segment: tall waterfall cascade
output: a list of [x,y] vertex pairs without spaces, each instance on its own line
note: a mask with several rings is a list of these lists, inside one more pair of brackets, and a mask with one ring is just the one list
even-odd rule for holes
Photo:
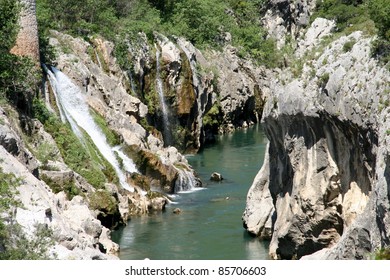
[[169,125],[168,110],[167,105],[165,101],[163,86],[160,73],[161,72],[160,61],[160,52],[156,47],[156,81],[157,91],[159,98],[163,121],[163,131],[164,141],[166,145],[167,145],[171,144],[170,123]]
[[[81,129],[83,129],[90,137],[103,156],[114,168],[119,179],[121,186],[130,191],[134,191],[134,188],[127,183],[125,172],[133,173],[138,171],[133,161],[120,151],[120,147],[110,147],[104,134],[95,122],[89,110],[89,107],[83,93],[64,73],[53,67],[51,67],[51,71],[47,71],[50,81],[52,85],[57,104],[60,111],[61,119],[63,122],[68,121],[70,124],[72,129],[81,141],[85,141]],[[120,165],[115,154],[117,154],[122,160],[125,171],[121,169]]]

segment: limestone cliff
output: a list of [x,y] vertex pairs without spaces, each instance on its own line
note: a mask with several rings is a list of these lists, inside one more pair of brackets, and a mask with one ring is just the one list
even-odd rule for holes
[[[320,251],[312,258],[353,259],[367,259],[375,249],[389,244],[387,216],[389,209],[389,187],[387,178],[388,130],[388,93],[390,89],[389,72],[370,56],[371,39],[359,31],[334,39],[325,49],[315,42],[323,31],[329,35],[333,23],[318,18],[306,33],[296,51],[296,55],[306,60],[299,78],[294,78],[289,69],[268,74],[275,80],[269,86],[272,93],[265,106],[262,119],[265,132],[270,141],[263,167],[248,193],[247,206],[243,217],[245,226],[254,234],[271,239],[270,257],[287,259],[298,258]],[[316,32],[320,24],[323,28],[321,32]]]
[[170,143],[185,152],[197,152],[207,141],[212,141],[218,133],[230,132],[237,128],[246,127],[258,121],[258,116],[261,112],[266,93],[262,92],[259,85],[262,81],[261,69],[247,61],[238,57],[236,48],[231,47],[228,40],[222,51],[200,51],[184,38],[176,38],[170,39],[156,32],[154,46],[149,46],[145,39],[129,41],[129,51],[131,59],[129,63],[129,74],[133,85],[132,89],[149,107],[148,119],[150,124],[163,131],[161,120],[162,119],[157,96],[155,83],[156,71],[156,51],[161,52],[160,64],[161,64],[160,74],[163,79],[163,90],[169,110],[169,119],[171,128],[174,132]]
[[296,38],[304,28],[308,26],[310,22],[310,16],[315,6],[316,1],[310,0],[272,0],[268,2],[265,13],[262,19],[264,25],[268,31],[270,37],[276,40],[278,48],[284,47],[287,38]]

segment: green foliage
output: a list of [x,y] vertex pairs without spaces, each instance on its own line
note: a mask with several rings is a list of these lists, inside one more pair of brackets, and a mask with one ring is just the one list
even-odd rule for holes
[[0,38],[2,38],[0,41],[0,52],[8,52],[14,45],[15,40],[19,30],[17,23],[18,19],[18,15],[20,11],[20,5],[19,1],[11,0],[0,0]]
[[117,203],[115,199],[108,191],[104,190],[98,190],[90,195],[89,200],[89,206],[94,210],[102,210],[106,213],[109,214],[113,214],[117,212]]
[[80,189],[78,188],[77,187],[72,179],[65,181],[61,181],[55,180],[51,178],[44,174],[43,175],[42,173],[41,178],[51,189],[54,193],[58,193],[62,191],[64,191],[68,199],[69,200],[70,200],[75,196],[80,195],[81,193]]
[[368,3],[368,8],[369,14],[371,18],[375,23],[375,24],[378,29],[379,36],[388,41],[390,40],[390,0],[369,0]]
[[217,101],[211,108],[204,116],[203,119],[203,123],[205,127],[218,127],[222,120],[220,104]]
[[346,42],[343,46],[343,52],[347,52],[351,51],[356,42],[356,40],[352,38],[352,39]]
[[123,27],[123,33],[130,35],[130,37],[134,37],[139,32],[144,32],[150,40],[153,38],[153,31],[162,31],[162,21],[160,15],[160,11],[154,7],[146,0],[138,0],[131,3],[131,9],[126,14],[122,14],[123,18],[121,18],[121,24]]
[[57,157],[57,151],[53,145],[48,143],[49,142],[44,142],[38,146],[36,151],[35,154],[38,160],[43,164],[43,167],[44,169],[47,165],[49,160],[55,160]]
[[118,180],[115,172],[113,168],[100,154],[90,139],[85,135],[86,140],[85,143],[81,143],[68,124],[64,124],[55,116],[50,113],[45,106],[43,101],[38,99],[33,101],[33,110],[34,116],[40,120],[44,125],[47,132],[52,135],[56,143],[65,162],[70,168],[78,173],[82,176],[92,185],[98,188],[102,188],[107,179],[110,182],[116,183]]
[[390,61],[390,41],[388,40],[380,39],[376,39],[378,40],[374,40],[371,48],[371,52],[374,57],[378,58],[385,64],[389,63]]
[[[317,3],[316,12],[312,14],[312,19],[319,17],[336,20],[337,27],[338,31],[345,31],[347,34],[357,30],[361,30],[370,35],[374,35],[376,31],[375,32],[374,23],[376,28],[379,38],[373,42],[372,49],[372,54],[385,63],[390,62],[390,0],[319,0]],[[354,44],[346,44],[343,49],[346,52]]]
[[312,18],[322,17],[328,19],[336,21],[336,25],[339,31],[340,31],[351,25],[357,24],[368,20],[367,10],[365,6],[361,0],[317,0],[316,12],[313,14]]
[[27,93],[31,93],[35,92],[39,74],[30,59],[19,57],[10,53],[11,48],[14,46],[17,34],[19,30],[18,23],[17,25],[20,9],[20,5],[19,1],[11,0],[0,0],[0,83],[0,96],[6,97],[21,109],[26,109],[26,105]]
[[[46,225],[40,224],[36,224],[34,233],[32,238],[29,238],[24,234],[20,225],[16,223],[6,225],[0,221],[0,231],[2,231],[5,236],[3,236],[5,241],[3,245],[6,251],[0,253],[0,260],[45,260],[50,258],[47,254],[48,249],[53,243],[52,237],[53,233]],[[2,239],[0,235],[0,243]]]
[[106,139],[110,146],[116,146],[120,144],[120,136],[110,129],[109,128],[105,118],[104,118],[93,110],[91,109],[90,111],[93,118],[95,122],[101,130],[106,137]]
[[20,183],[20,179],[16,178],[14,174],[6,173],[4,173],[0,166],[0,213],[2,213],[9,210],[11,207],[20,205],[14,200],[15,190],[15,189]]
[[377,26],[379,38],[373,42],[372,50],[372,54],[377,57],[386,64],[390,62],[390,4],[390,0],[370,0],[368,3],[368,9],[370,16],[375,23],[376,28]]
[[228,25],[232,25],[232,19],[223,11],[226,7],[223,1],[197,0],[184,0],[176,2],[174,12],[167,23],[170,28],[170,32],[176,35],[184,36],[198,46],[209,44],[216,46],[220,42],[221,31],[228,31],[224,30]]
[[260,11],[265,5],[265,0],[244,0],[240,1],[204,0],[135,0],[131,1],[119,0],[102,0],[97,5],[97,0],[80,1],[72,0],[37,0],[38,21],[43,30],[51,28],[82,36],[88,36],[98,33],[120,45],[116,49],[115,54],[119,57],[118,62],[124,69],[128,69],[128,62],[127,46],[125,46],[123,38],[134,39],[139,32],[144,32],[151,41],[156,31],[161,33],[185,37],[198,47],[205,48],[211,47],[216,48],[223,46],[225,42],[226,32],[230,33],[232,38],[231,43],[238,48],[240,56],[250,56],[260,63],[270,66],[275,65],[276,59],[274,42],[265,38],[266,34],[260,23]]
[[390,260],[390,248],[382,248],[376,252],[375,256],[375,260]]
[[49,120],[52,116],[52,115],[48,110],[43,100],[38,98],[35,98],[33,101],[33,116],[38,119],[41,123],[44,123]]
[[325,87],[327,84],[329,80],[329,73],[324,73],[323,75],[319,77],[318,82],[318,86],[321,88],[325,88]]
[[65,1],[57,0],[36,0],[37,6],[38,19],[44,29],[52,28],[62,31],[69,31],[76,35],[85,36],[97,33],[101,33],[108,38],[114,38],[115,34],[114,31],[118,20],[114,8],[111,4],[111,0],[88,0],[84,1],[70,0]]
[[122,69],[129,71],[130,67],[130,63],[129,62],[131,61],[130,54],[128,49],[128,45],[127,45],[125,40],[123,39],[122,39],[118,41],[115,46],[114,53],[117,60],[117,62]]

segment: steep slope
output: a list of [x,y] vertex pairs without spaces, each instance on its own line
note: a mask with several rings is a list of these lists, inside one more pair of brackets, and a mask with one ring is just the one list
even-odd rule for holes
[[356,32],[336,39],[324,48],[313,40],[312,34],[321,34],[333,24],[322,19],[318,19],[312,24],[295,55],[305,58],[302,72],[299,78],[295,78],[288,69],[274,77],[275,82],[271,86],[272,95],[265,105],[262,119],[267,136],[270,141],[264,165],[255,180],[248,194],[247,206],[243,217],[245,225],[254,234],[271,239],[270,254],[271,258],[299,258],[326,248],[318,257],[337,259],[341,258],[354,259],[368,258],[375,249],[388,244],[387,227],[385,218],[388,212],[388,187],[386,179],[387,132],[388,128],[387,117],[388,112],[387,103],[390,86],[389,72],[370,56],[370,48],[372,39],[361,32]]

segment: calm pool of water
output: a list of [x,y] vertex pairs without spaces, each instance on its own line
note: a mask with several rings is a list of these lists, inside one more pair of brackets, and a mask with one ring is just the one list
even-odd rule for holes
[[[126,227],[114,232],[112,236],[114,241],[120,245],[120,259],[127,259],[184,260],[212,260],[235,259],[239,260],[268,258],[268,243],[249,236],[243,228],[241,217],[245,208],[246,196],[249,188],[263,161],[265,145],[267,141],[260,126],[257,126],[249,129],[238,131],[232,134],[221,136],[215,144],[204,149],[201,153],[188,157],[188,161],[198,173],[203,182],[205,188],[188,193],[180,193],[174,198],[175,203],[168,206],[165,212],[142,217],[133,217]],[[221,183],[208,180],[212,172],[220,172],[225,179]],[[173,214],[172,210],[178,206],[182,211],[181,215]]]

